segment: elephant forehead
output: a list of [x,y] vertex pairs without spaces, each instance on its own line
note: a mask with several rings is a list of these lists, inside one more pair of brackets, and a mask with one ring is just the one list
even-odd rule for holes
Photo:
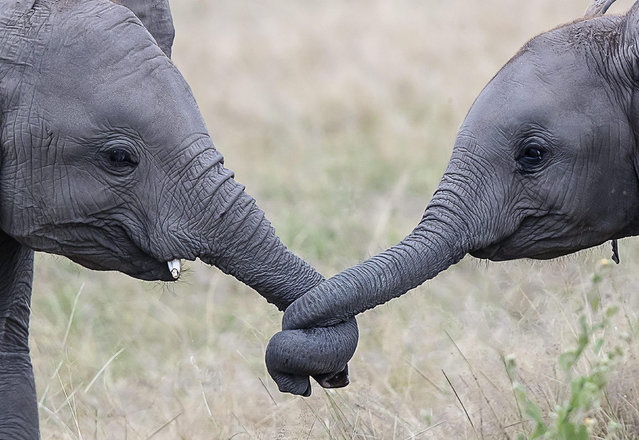
[[593,73],[584,58],[570,51],[557,52],[550,48],[541,52],[537,51],[524,52],[509,62],[491,81],[480,94],[467,115],[463,128],[467,131],[495,136],[495,128],[500,135],[510,138],[519,130],[533,124],[552,129],[568,130],[585,129],[584,122],[594,119],[610,106],[600,77]]
[[[184,130],[203,131],[203,123],[189,87],[177,70],[148,33],[128,9],[116,5],[105,6],[103,2],[90,2],[91,7],[79,8],[84,14],[66,16],[53,36],[46,52],[36,84],[36,101],[43,117],[54,130],[71,135],[83,135],[87,128],[99,129],[108,126],[124,126],[151,133],[164,132],[170,127],[180,127]],[[68,28],[75,29],[71,37],[66,33]]]
[[62,71],[44,78],[37,89],[35,99],[38,109],[51,127],[59,131],[70,133],[81,131],[90,126],[131,126],[139,130],[183,125],[189,127],[199,120],[199,114],[189,89],[181,79],[178,73],[167,70],[164,75],[145,75],[141,72],[134,72],[119,78],[106,78],[102,74],[98,80],[90,75],[68,80]]

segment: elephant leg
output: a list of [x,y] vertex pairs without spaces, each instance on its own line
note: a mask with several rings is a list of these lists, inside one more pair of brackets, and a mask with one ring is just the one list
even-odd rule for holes
[[37,440],[39,436],[39,426],[35,385],[30,357],[28,352],[22,353],[0,353],[0,438],[4,439],[27,440]]
[[33,251],[23,246],[0,231],[0,439],[35,440],[39,438],[39,426],[35,385],[28,344],[28,337],[33,269]]

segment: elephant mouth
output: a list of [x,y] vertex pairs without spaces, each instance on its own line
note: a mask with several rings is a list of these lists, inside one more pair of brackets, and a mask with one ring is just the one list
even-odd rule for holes
[[157,256],[157,252],[147,248],[141,244],[141,240],[136,240],[134,234],[131,234],[127,228],[120,228],[122,234],[126,236],[130,247],[130,251],[126,252],[128,263],[120,266],[116,270],[138,279],[149,281],[177,281],[181,273],[181,258],[175,256],[168,258]]
[[147,254],[139,251],[136,253],[128,253],[126,258],[110,255],[103,255],[102,257],[96,258],[95,254],[89,256],[81,255],[67,255],[71,260],[90,269],[102,271],[118,271],[138,279],[148,281],[175,281],[177,278],[170,272],[169,267],[166,261],[160,261]]
[[[512,234],[488,246],[469,252],[473,257],[495,261],[505,261],[524,258],[540,260],[547,260],[567,255],[583,249],[599,245],[605,242],[608,238],[601,239],[601,233],[586,227],[570,227],[562,223],[551,223],[551,226],[545,226],[541,223],[541,219],[549,220],[549,217],[528,217],[523,221],[518,229]],[[557,214],[555,220],[561,217]]]
[[104,271],[119,271],[135,278],[147,281],[174,281],[178,278],[181,270],[179,256],[173,256],[166,258],[148,250],[123,227],[114,225],[98,227],[88,224],[66,223],[54,230],[50,228],[43,228],[39,230],[37,242],[32,245],[35,250],[62,255],[81,265],[93,270]]
[[533,245],[529,246],[514,246],[506,241],[477,250],[470,253],[473,257],[481,259],[487,259],[493,261],[507,261],[524,258],[540,260],[547,260],[567,255],[575,252],[583,248],[582,247],[554,245],[550,249],[548,243],[537,243],[537,246]]
[[129,270],[123,266],[117,270],[138,279],[149,281],[161,281],[168,282],[177,281],[180,275],[180,270],[170,266],[169,263],[175,264],[174,261],[181,261],[179,260],[172,260],[171,262],[163,261],[159,261],[150,257],[148,265],[139,266],[135,269]]
[[136,247],[138,254],[136,255],[133,253],[127,255],[127,259],[120,264],[115,270],[122,272],[132,277],[147,281],[166,281],[164,282],[176,281],[180,278],[181,272],[181,258],[170,258],[168,259],[158,258]]

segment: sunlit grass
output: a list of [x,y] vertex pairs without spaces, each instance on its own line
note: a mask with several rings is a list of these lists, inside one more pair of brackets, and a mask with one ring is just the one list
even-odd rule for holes
[[[142,283],[120,274],[89,272],[60,257],[38,256],[33,304],[32,345],[43,439],[198,439],[202,438],[311,439],[511,438],[533,430],[516,401],[502,358],[514,355],[520,380],[546,415],[566,396],[567,383],[556,366],[559,355],[574,346],[581,314],[594,320],[593,300],[602,311],[612,304],[621,307],[608,326],[610,343],[623,334],[630,338],[622,363],[610,374],[607,398],[596,415],[603,427],[612,419],[622,422],[626,438],[633,438],[639,424],[636,348],[639,279],[634,269],[639,258],[639,245],[632,239],[620,242],[622,265],[600,265],[611,253],[607,246],[555,261],[486,264],[470,257],[416,290],[360,317],[361,342],[350,366],[352,383],[347,389],[325,391],[316,386],[310,399],[280,394],[266,372],[263,357],[270,336],[278,330],[281,315],[254,292],[215,269],[193,262],[179,284]],[[428,2],[371,1],[275,2],[181,0],[172,2],[177,28],[175,61],[191,85],[215,141],[238,178],[257,199],[287,245],[329,276],[397,242],[415,226],[445,167],[458,126],[479,90],[528,37],[581,15],[588,2],[547,0],[514,4],[508,0]],[[618,1],[620,11],[631,3]],[[593,285],[594,273],[602,279]]]

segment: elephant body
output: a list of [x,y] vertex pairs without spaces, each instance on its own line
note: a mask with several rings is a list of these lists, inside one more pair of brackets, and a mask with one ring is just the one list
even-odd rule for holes
[[[285,312],[282,331],[273,338],[267,350],[267,364],[272,375],[288,375],[290,384],[304,379],[306,367],[316,369],[337,359],[349,359],[351,334],[336,332],[336,326],[362,312],[400,296],[458,262],[467,254],[496,261],[524,258],[551,259],[612,240],[639,235],[639,1],[624,16],[602,16],[613,1],[595,1],[586,18],[557,27],[534,38],[524,45],[493,78],[477,97],[460,128],[447,168],[417,227],[397,245],[327,280],[294,302]],[[332,341],[332,352],[316,363],[314,358],[296,359],[296,369],[291,368],[281,359],[297,344],[311,351],[325,351],[326,340]],[[300,338],[302,329],[315,331]]]
[[[282,310],[302,294],[323,281],[323,277],[281,243],[268,219],[224,165],[223,157],[214,146],[188,84],[170,60],[173,29],[168,0],[6,0],[0,3],[0,438],[33,439],[38,437],[37,405],[28,345],[28,333],[34,250],[63,255],[91,269],[120,271],[138,279],[172,281],[179,277],[180,260],[202,259],[250,286]],[[343,376],[337,381],[330,376],[317,376],[324,386],[343,386],[348,380]],[[345,372],[345,364],[313,373]]]

